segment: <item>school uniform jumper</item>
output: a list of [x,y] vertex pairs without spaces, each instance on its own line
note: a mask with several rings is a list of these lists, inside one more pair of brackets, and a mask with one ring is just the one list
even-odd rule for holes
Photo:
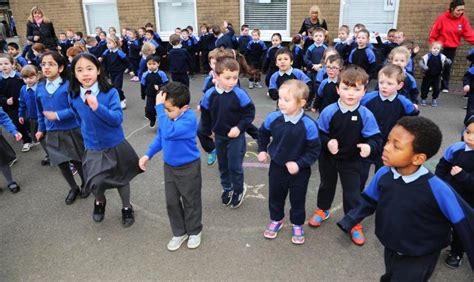
[[123,83],[123,78],[124,72],[127,68],[130,69],[134,69],[130,62],[125,53],[121,50],[117,49],[112,50],[108,49],[103,52],[101,57],[103,58],[102,64],[103,64],[105,71],[109,74],[112,84],[118,92],[120,96],[120,101],[126,100],[124,93],[122,89]]
[[168,83],[168,79],[165,73],[161,70],[157,70],[153,72],[147,70],[143,75],[141,80],[141,84],[145,89],[146,101],[145,112],[145,116],[151,121],[156,121],[156,113],[155,108],[156,100],[156,96],[159,90],[158,90],[154,87],[158,85],[158,89],[160,88]]
[[404,73],[406,77],[404,83],[404,84],[401,90],[399,90],[399,93],[407,98],[413,102],[413,103],[418,104],[418,99],[419,91],[417,87],[417,83],[416,80],[411,74],[404,70]]
[[196,141],[197,123],[197,119],[195,114],[192,110],[188,110],[174,120],[170,120],[165,111],[164,104],[156,105],[159,127],[156,135],[145,154],[151,159],[158,151],[163,150],[164,171],[165,179],[165,190],[167,209],[171,227],[174,236],[193,235],[199,234],[202,230],[202,211],[201,190],[202,184],[200,154]]
[[[382,96],[379,91],[374,91],[365,94],[361,101],[361,105],[367,107],[373,114],[380,130],[383,142],[383,146],[386,142],[389,134],[399,119],[405,116],[415,116],[419,115],[419,112],[411,101],[405,97],[397,93],[397,94],[387,97]],[[361,191],[364,189],[368,176],[371,164],[375,164],[375,171],[379,170],[383,165],[383,162],[381,158],[382,154],[382,150],[378,154],[374,154],[372,158],[362,160]]]
[[174,46],[169,52],[168,56],[170,67],[171,77],[173,81],[180,82],[184,84],[189,87],[189,78],[188,74],[191,69],[192,59],[188,51],[187,50],[177,46]]
[[263,59],[265,55],[267,48],[265,44],[262,40],[255,41],[251,40],[252,41],[249,41],[246,47],[246,51],[245,53],[249,63],[258,72],[254,77],[248,78],[252,82],[259,82],[261,78],[261,74]]
[[376,73],[376,59],[375,54],[372,48],[368,47],[366,47],[361,49],[359,48],[354,48],[351,52],[348,59],[348,63],[356,65],[364,69],[370,77],[373,77]]
[[106,189],[128,187],[129,182],[138,174],[142,172],[138,165],[138,157],[134,150],[125,138],[122,126],[123,118],[123,114],[120,104],[118,92],[115,88],[111,88],[108,92],[100,92],[97,82],[89,90],[91,95],[96,96],[99,104],[98,108],[94,112],[86,102],[86,89],[80,87],[80,93],[77,93],[75,97],[69,97],[69,102],[72,108],[71,110],[76,115],[81,127],[81,132],[84,139],[85,148],[83,166],[85,178],[85,190],[92,191],[95,196],[103,196]]
[[271,76],[277,71],[278,71],[278,67],[276,65],[276,52],[283,46],[279,45],[277,46],[273,46],[268,49],[266,55],[264,62],[263,68],[263,72],[265,72],[265,83],[268,88],[269,85]]
[[[251,99],[247,93],[239,87],[235,87],[228,92],[221,89],[216,86],[208,90],[201,101],[201,117],[203,134],[210,136],[213,132],[215,135],[215,143],[222,187],[227,191],[232,190],[238,194],[242,193],[244,176],[242,164],[246,149],[245,131],[255,118],[255,107]],[[240,130],[240,135],[235,138],[229,138],[227,135],[232,127],[237,126]]]
[[425,100],[428,96],[429,88],[432,87],[433,91],[432,95],[433,99],[437,99],[440,93],[440,89],[441,75],[445,66],[450,64],[451,62],[445,55],[439,54],[436,56],[430,53],[426,53],[422,58],[419,63],[420,66],[424,72],[424,75],[421,86],[421,99]]
[[320,113],[328,106],[338,101],[339,97],[338,93],[336,88],[338,83],[338,79],[337,76],[334,80],[330,80],[329,78],[324,79],[319,86],[316,93],[316,97],[314,102],[313,104],[313,108],[316,109]]
[[139,75],[140,71],[139,72],[140,66],[140,62],[141,58],[140,54],[142,46],[142,45],[138,39],[135,39],[131,40],[131,39],[127,41],[127,51],[128,57],[133,68],[130,70],[132,71],[137,75]]
[[310,90],[312,85],[311,81],[306,74],[302,71],[298,69],[294,68],[290,68],[287,72],[282,72],[279,70],[272,75],[269,82],[269,90],[268,90],[270,97],[274,100],[278,100],[279,97],[278,92],[279,87],[286,81],[291,79],[295,79],[300,80],[307,84]]
[[[33,141],[37,142],[35,135],[38,130],[38,115],[36,101],[36,89],[39,83],[37,83],[31,87],[29,87],[26,85],[23,86],[20,91],[19,106],[19,111],[18,116],[24,119],[25,123],[29,124],[29,132]],[[46,154],[46,158],[48,155],[44,138],[40,142],[41,145]]]
[[361,195],[359,205],[349,212],[337,225],[346,232],[351,230],[354,225],[375,212],[375,234],[385,248],[384,255],[386,273],[381,277],[381,281],[428,281],[433,272],[442,249],[449,245],[451,237],[451,226],[457,231],[463,243],[469,258],[471,267],[474,265],[474,245],[472,239],[474,235],[474,215],[472,210],[450,186],[421,166],[413,175],[401,176],[395,168],[383,167],[377,172],[370,183]]
[[[3,137],[1,133],[0,135],[0,167],[6,166],[10,165],[8,164],[15,159],[15,155],[13,150]],[[17,130],[11,119],[9,118],[8,114],[4,111],[2,107],[0,105],[0,125],[12,135],[16,135],[17,134]]]
[[292,48],[293,62],[292,66],[295,68],[303,70],[304,66],[304,54],[303,50],[300,46],[296,45]]
[[233,43],[233,38],[235,34],[235,33],[234,29],[230,26],[227,27],[228,31],[229,32],[223,33],[221,33],[217,38],[215,42],[215,48],[219,48],[223,47],[225,49],[232,49],[234,44]]
[[[289,117],[278,111],[273,112],[268,115],[259,130],[259,137],[258,142],[259,152],[269,152],[271,159],[269,174],[269,203],[270,217],[272,221],[281,221],[284,217],[284,209],[286,198],[289,192],[289,197],[291,205],[290,212],[290,222],[296,225],[303,225],[306,217],[305,210],[305,202],[309,179],[311,175],[311,165],[315,163],[319,156],[321,148],[317,127],[314,120],[307,116],[302,109],[296,117]],[[286,162],[296,162],[298,166],[299,170],[297,174],[291,176],[286,167]]]
[[468,85],[470,86],[470,90],[467,94],[468,99],[467,103],[466,114],[464,121],[465,123],[473,114],[474,116],[474,67],[470,67],[463,77],[463,87],[467,85]]
[[[322,150],[319,160],[319,169],[321,177],[321,183],[319,187],[317,206],[324,211],[330,209],[335,194],[338,174],[340,178],[343,191],[343,208],[345,214],[357,205],[360,193],[361,169],[361,160],[360,151],[356,144],[363,143],[369,144],[371,148],[371,156],[378,154],[381,149],[382,140],[377,123],[373,115],[366,107],[359,105],[352,110],[346,109],[338,101],[325,108],[321,113],[318,122],[319,133],[321,138]],[[329,152],[327,145],[332,138],[338,140],[338,153],[334,155]]]

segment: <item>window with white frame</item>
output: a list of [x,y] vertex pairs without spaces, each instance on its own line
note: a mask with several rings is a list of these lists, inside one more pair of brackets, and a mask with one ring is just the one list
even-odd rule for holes
[[348,25],[351,29],[356,23],[363,23],[370,32],[378,32],[384,35],[390,28],[396,28],[397,24],[399,0],[341,0],[339,25]]
[[290,37],[290,0],[240,0],[240,14],[241,24],[248,24],[251,29],[256,28],[260,29],[262,39],[266,40],[270,40],[271,34],[277,32],[281,33],[283,37]]
[[175,28],[178,27],[183,28],[189,25],[193,27],[195,31],[199,29],[197,27],[196,4],[196,0],[155,0],[155,15],[156,21],[157,31],[164,40],[167,40],[168,37],[175,32]]
[[87,33],[90,34],[95,34],[95,27],[102,27],[106,32],[109,27],[115,27],[119,32],[120,27],[116,0],[84,0],[82,1]]

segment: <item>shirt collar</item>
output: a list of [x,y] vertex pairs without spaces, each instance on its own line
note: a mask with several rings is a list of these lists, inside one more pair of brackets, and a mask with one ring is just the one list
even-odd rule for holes
[[109,49],[111,53],[116,53],[118,50],[118,48],[112,48],[114,49]]
[[98,82],[95,82],[91,87],[86,89],[81,86],[80,89],[80,96],[83,101],[85,101],[85,93],[88,89],[89,90],[91,91],[91,95],[97,96],[100,91],[99,92]]
[[215,88],[218,94],[223,94],[224,92],[228,92],[227,93],[231,91],[232,91],[232,89],[228,91],[225,90],[221,88],[217,85],[216,84]]
[[304,111],[305,110],[301,109],[300,113],[299,113],[295,116],[290,116],[283,114],[283,115],[285,122],[290,122],[294,124],[295,124],[300,120],[304,113]]
[[38,83],[36,83],[31,87],[26,86],[26,90],[32,89],[33,91],[37,91],[36,90]]
[[413,182],[419,178],[420,177],[428,173],[429,172],[428,169],[423,166],[420,166],[420,167],[417,171],[410,175],[404,176],[399,173],[395,168],[391,167],[391,170],[393,174],[393,178],[396,179],[400,178],[401,177],[404,182],[408,184],[409,183]]
[[394,94],[387,97],[383,96],[379,91],[379,96],[382,101],[384,101],[389,100],[390,102],[394,101],[397,96],[397,93]]
[[359,107],[360,103],[358,103],[354,106],[352,108],[348,108],[342,104],[340,99],[338,99],[337,104],[338,102],[339,109],[340,109],[342,113],[353,112]]
[[289,77],[292,73],[293,69],[291,66],[290,69],[289,69],[285,72],[281,72],[280,70],[278,71],[280,76],[284,76],[282,75],[287,74]]
[[324,45],[323,43],[319,44],[318,45],[315,41],[314,45],[317,47],[320,47]]
[[16,74],[16,72],[17,71],[13,70],[7,75],[4,75],[6,74],[2,72],[2,77],[5,79],[10,78],[14,78]]
[[52,81],[47,80],[46,85],[51,84],[56,87],[58,87],[62,82],[63,81],[61,77],[59,75],[57,78]]
[[178,44],[178,45],[172,47],[175,49],[177,49],[182,48],[182,44]]
[[329,80],[326,82],[330,83],[334,83],[337,84],[338,80],[338,79],[337,75],[334,79],[330,79],[329,76],[327,79]]
[[466,143],[465,145],[465,149],[463,149],[467,152],[472,151],[474,151],[474,149],[470,148]]

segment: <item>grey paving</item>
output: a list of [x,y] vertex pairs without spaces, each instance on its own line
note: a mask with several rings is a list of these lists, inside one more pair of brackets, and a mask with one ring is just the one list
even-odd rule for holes
[[[57,168],[39,166],[43,154],[38,146],[28,153],[18,153],[18,162],[13,169],[14,175],[22,187],[22,191],[14,195],[5,190],[0,195],[0,281],[116,280],[258,280],[377,281],[384,270],[383,259],[383,248],[374,235],[374,218],[369,218],[363,221],[367,242],[362,248],[352,244],[348,236],[339,231],[335,223],[342,215],[340,190],[334,204],[332,217],[318,229],[306,228],[306,243],[302,246],[295,246],[290,243],[291,229],[287,224],[276,240],[271,241],[263,239],[262,232],[269,219],[267,204],[267,168],[256,166],[256,145],[248,138],[249,142],[245,173],[245,182],[249,190],[246,200],[238,210],[223,207],[220,203],[220,188],[217,166],[208,167],[203,156],[203,219],[204,227],[202,244],[197,250],[189,250],[184,246],[176,252],[167,252],[166,245],[171,236],[169,224],[166,213],[161,154],[153,159],[146,173],[138,176],[132,183],[132,202],[136,210],[136,222],[131,228],[125,229],[121,227],[120,202],[116,191],[107,192],[108,203],[105,220],[99,224],[92,221],[93,198],[81,199],[69,207],[63,203],[68,189]],[[125,111],[124,128],[130,142],[140,155],[145,151],[155,132],[147,126],[137,84],[127,80],[124,85],[129,108]],[[444,133],[443,148],[459,139],[464,112],[461,108],[465,102],[459,90],[441,96],[439,100],[440,108],[422,108],[422,115],[432,118],[440,125]],[[459,270],[450,270],[443,265],[444,252],[431,281],[474,281],[467,262]],[[256,124],[260,125],[268,111],[274,110],[274,102],[266,97],[264,89],[255,89],[250,91],[257,108]],[[307,217],[315,209],[319,173],[314,166],[307,199]],[[200,96],[202,78],[191,81],[193,110]],[[433,168],[439,158],[439,154],[427,165]],[[5,187],[4,179],[0,178],[0,186]],[[248,81],[242,80],[244,87]]]

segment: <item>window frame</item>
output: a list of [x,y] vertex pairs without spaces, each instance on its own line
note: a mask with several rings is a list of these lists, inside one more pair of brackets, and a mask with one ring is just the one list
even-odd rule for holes
[[[155,25],[156,26],[155,30],[160,36],[163,41],[169,41],[169,37],[173,34],[174,34],[174,29],[171,31],[162,31],[161,28],[159,16],[159,9],[158,4],[159,0],[153,0],[154,3]],[[197,27],[198,22],[197,15],[197,0],[192,0],[194,4],[194,19],[195,23],[187,24],[193,26],[195,32],[200,30],[199,29],[198,25]]]
[[[84,19],[87,34],[96,36],[95,31],[95,27],[90,27],[90,25],[88,19],[88,12],[87,7],[88,5],[99,4],[115,4],[115,6],[117,13],[117,18],[119,26],[115,27],[117,31],[121,30],[120,25],[120,19],[118,13],[118,7],[117,0],[81,0],[82,4]],[[101,27],[105,30],[106,32],[109,27]]]
[[[291,0],[287,0],[286,26],[286,30],[260,30],[261,34],[260,39],[264,41],[271,41],[271,35],[274,33],[280,33],[282,36],[282,41],[291,41],[291,4],[292,4]],[[240,18],[240,24],[238,27],[234,27],[234,28],[237,34],[237,28],[240,33],[240,27],[241,25],[246,24],[245,21],[245,0],[239,0]]]

